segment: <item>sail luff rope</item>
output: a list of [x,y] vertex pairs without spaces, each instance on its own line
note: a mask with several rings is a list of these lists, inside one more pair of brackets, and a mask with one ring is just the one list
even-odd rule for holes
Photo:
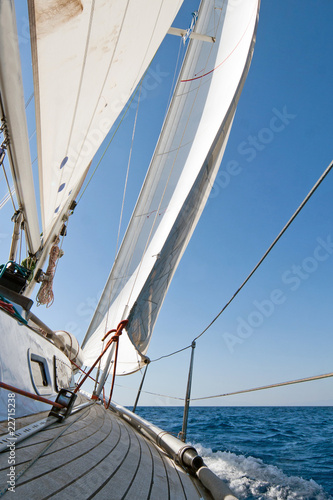
[[234,392],[210,396],[195,398],[191,398],[191,401],[197,401],[202,400],[222,397],[235,395],[252,392],[262,390],[290,385],[300,383],[312,381],[333,377],[333,371],[332,373],[324,374],[290,381],[273,384],[268,385],[249,389],[237,391]]
[[160,357],[150,361],[151,363],[156,362],[160,360],[174,355],[184,351],[192,347],[192,344],[185,347],[171,353],[166,355],[160,356]]
[[11,198],[11,194],[12,196],[15,192],[15,190],[14,185],[11,189],[11,191],[5,194],[5,195],[0,202],[0,210],[2,209]]
[[[127,303],[129,304],[130,300],[136,284],[137,280],[144,258],[147,249],[150,242],[153,231],[163,202],[167,187],[169,183],[179,151],[182,145],[183,138],[184,138],[193,109],[198,95],[199,90],[201,86],[201,79],[199,85],[196,90],[196,94],[192,104],[190,112],[186,122],[174,160],[160,200],[158,208],[156,211],[153,223],[148,236],[144,250],[142,254],[136,275],[134,280],[133,285],[129,293],[129,297]],[[110,307],[108,307],[106,319],[105,324],[105,331],[107,328],[107,324],[109,313]],[[206,68],[212,51],[212,46],[206,60],[205,68]],[[109,305],[111,300],[111,294],[113,287],[112,284],[110,288],[109,299]],[[100,363],[98,369],[96,379],[98,379],[100,370]],[[219,21],[220,23],[222,12],[219,17]],[[109,370],[111,368],[107,366],[105,369]],[[127,268],[130,264],[129,261]],[[97,381],[95,387],[96,390]]]

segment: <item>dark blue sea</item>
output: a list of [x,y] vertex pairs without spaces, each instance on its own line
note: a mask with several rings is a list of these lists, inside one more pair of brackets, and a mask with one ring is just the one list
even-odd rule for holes
[[[333,407],[190,407],[187,441],[194,445],[208,466],[218,475],[227,482],[240,499],[255,500],[273,499],[324,500],[333,499]],[[141,407],[136,410],[139,415],[160,427],[176,435],[181,430],[183,409],[179,407]]]

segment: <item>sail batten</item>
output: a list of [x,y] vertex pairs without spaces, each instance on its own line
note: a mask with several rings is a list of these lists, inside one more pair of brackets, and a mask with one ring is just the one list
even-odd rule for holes
[[[127,333],[136,351],[145,356],[157,316],[174,273],[207,200],[221,161],[242,85],[251,59],[258,8],[258,0],[251,0],[236,7],[229,2],[220,2],[216,10],[213,0],[204,0],[201,5],[195,30],[201,33],[208,33],[216,37],[216,42],[212,44],[193,38],[190,43],[158,143],[134,212],[96,312],[90,325],[83,344],[87,365],[95,357],[103,331],[111,326],[110,321],[116,323],[121,320],[122,304],[126,303],[130,309]],[[129,357],[131,351],[127,346],[121,355]],[[143,364],[138,363],[137,370]]]

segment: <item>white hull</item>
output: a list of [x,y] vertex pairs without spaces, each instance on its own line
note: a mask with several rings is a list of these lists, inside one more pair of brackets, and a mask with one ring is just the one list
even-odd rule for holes
[[[72,369],[69,359],[50,341],[30,328],[22,324],[8,314],[0,310],[0,380],[4,383],[28,392],[54,401],[57,395],[57,388],[70,386],[72,375]],[[16,394],[15,399],[15,418],[51,409],[50,405]],[[0,421],[8,419],[8,391],[0,389]],[[42,385],[34,380],[33,370],[40,367],[40,363],[44,363],[47,385]]]

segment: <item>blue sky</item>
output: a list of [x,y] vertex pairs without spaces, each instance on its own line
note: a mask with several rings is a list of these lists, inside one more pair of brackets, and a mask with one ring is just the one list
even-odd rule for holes
[[[176,273],[158,320],[148,354],[152,360],[188,345],[208,324],[238,288],[301,202],[332,159],[332,132],[333,100],[331,94],[333,37],[331,27],[333,3],[304,0],[301,9],[297,0],[264,0],[261,7],[256,46],[250,71],[241,97],[221,169],[206,208]],[[327,178],[250,281],[220,318],[198,342],[196,346],[192,398],[223,393],[331,372],[333,351],[331,289],[333,264],[332,197],[333,171]],[[53,328],[69,330],[82,339],[114,258],[121,200],[135,111],[131,109],[121,129],[74,213],[63,246],[65,253],[59,264],[54,288],[55,301],[51,309],[39,308],[34,311]],[[124,232],[151,157],[166,105],[180,41],[175,37],[162,46],[149,71],[141,101],[122,230]],[[144,389],[141,403],[146,405],[179,404],[185,392],[190,350],[149,366]],[[273,405],[332,404],[333,381],[327,380],[232,397],[206,400],[201,404],[224,405]],[[121,404],[133,404],[141,374],[117,379],[115,398]],[[30,48],[27,39],[27,15],[20,2],[18,16],[20,45],[23,55]],[[187,0],[174,26],[187,27],[197,2]],[[1,225],[1,262],[5,261],[9,251],[11,224]],[[33,134],[33,106],[29,105],[29,131]],[[30,65],[28,57],[24,55],[24,77],[28,76]],[[10,219],[12,208],[8,202],[1,215]],[[30,96],[32,89],[29,81],[26,86],[26,99]],[[36,158],[33,136],[31,141],[32,159]],[[0,184],[1,198],[6,188],[2,179]]]

